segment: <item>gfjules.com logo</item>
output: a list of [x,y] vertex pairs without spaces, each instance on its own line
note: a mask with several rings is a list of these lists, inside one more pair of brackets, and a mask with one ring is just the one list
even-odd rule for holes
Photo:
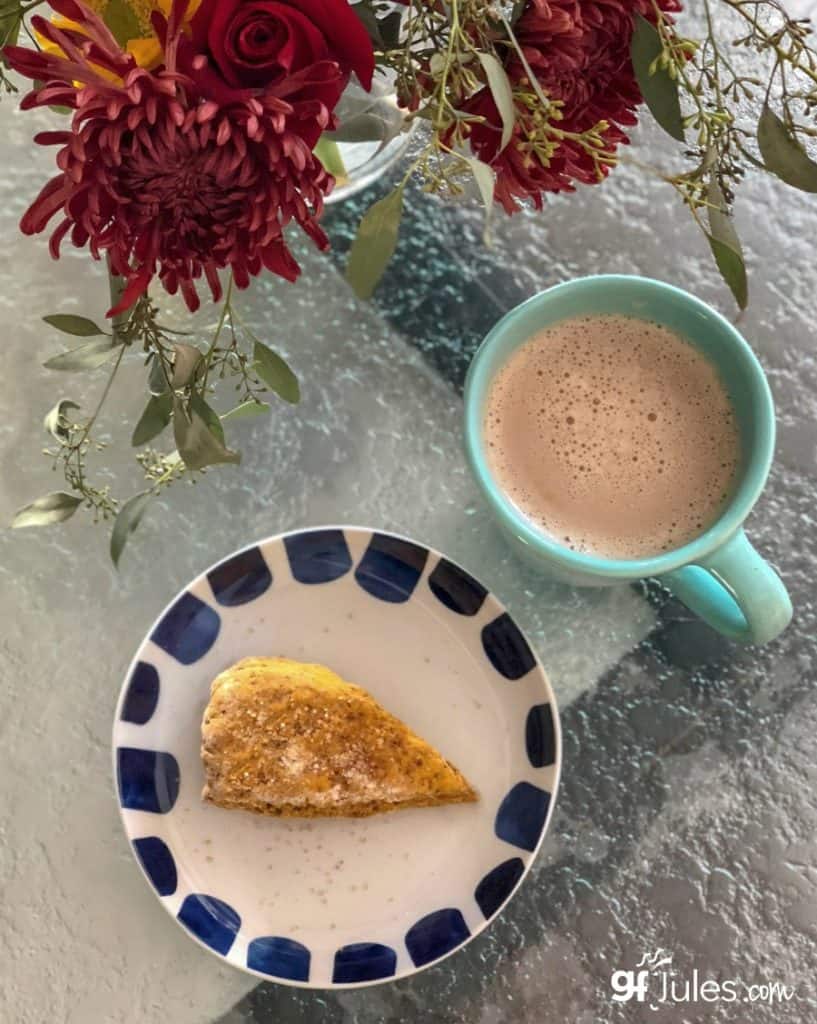
[[750,984],[738,979],[717,981],[707,977],[696,968],[687,976],[672,968],[672,953],[659,949],[651,954],[645,954],[634,970],[617,970],[612,973],[610,981],[613,1001],[621,1003],[636,1002],[646,1004],[654,1011],[668,1004],[735,1003],[763,1003],[767,1005],[786,1003],[796,998],[796,988],[777,981],[764,981]]

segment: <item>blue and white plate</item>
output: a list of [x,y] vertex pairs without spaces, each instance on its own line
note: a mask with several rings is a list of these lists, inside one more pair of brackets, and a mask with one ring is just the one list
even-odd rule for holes
[[[345,527],[306,530],[269,539],[238,552],[194,580],[161,615],[138,650],[122,690],[113,733],[115,769],[123,823],[138,862],[166,910],[198,941],[233,965],[273,981],[318,988],[356,986],[407,976],[454,952],[486,927],[515,891],[530,866],[547,828],[559,777],[560,737],[556,705],[547,677],[526,640],[499,602],[472,576],[436,552],[404,538],[366,529]],[[362,819],[277,819],[218,808],[201,802],[200,724],[213,677],[236,661],[248,655],[277,655],[323,663],[364,688],[462,770],[479,794],[478,803],[406,810]]]

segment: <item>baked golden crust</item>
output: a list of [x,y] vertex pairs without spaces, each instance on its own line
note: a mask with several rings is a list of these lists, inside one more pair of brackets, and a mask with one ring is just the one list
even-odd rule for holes
[[215,678],[202,724],[202,755],[206,776],[203,799],[224,808],[243,809],[267,815],[305,817],[330,816],[360,817],[395,809],[474,801],[477,796],[460,772],[427,743],[377,703],[363,688],[344,681],[327,667],[281,658],[245,658]]

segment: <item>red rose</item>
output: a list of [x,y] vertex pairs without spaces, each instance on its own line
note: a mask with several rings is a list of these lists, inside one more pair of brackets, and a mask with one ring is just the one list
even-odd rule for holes
[[342,76],[342,88],[353,70],[366,90],[370,88],[374,67],[373,49],[368,34],[346,0],[298,0],[295,4],[281,0],[203,0],[192,22],[192,43],[197,52],[206,53],[227,84],[235,88],[269,88],[322,62],[333,62],[339,66]]

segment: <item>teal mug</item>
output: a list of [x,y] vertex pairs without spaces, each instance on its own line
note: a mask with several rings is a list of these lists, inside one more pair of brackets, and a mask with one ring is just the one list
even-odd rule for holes
[[[791,599],[777,574],[751,546],[742,526],[765,485],[772,459],[775,436],[774,408],[769,387],[760,365],[746,341],[732,325],[702,301],[664,282],[632,276],[603,275],[572,280],[536,295],[504,316],[486,337],[471,363],[465,386],[465,434],[467,454],[477,480],[502,528],[526,557],[549,576],[577,585],[604,586],[627,583],[646,578],[658,578],[687,606],[717,630],[730,638],[757,643],[769,642],[787,627],[792,615]],[[732,401],[738,420],[742,446],[742,463],[735,492],[718,520],[700,536],[670,552],[640,559],[618,560],[578,553],[563,546],[535,526],[504,493],[488,467],[483,436],[484,411],[492,380],[514,350],[543,328],[563,319],[590,314],[622,314],[659,322],[692,342],[716,367]]]

